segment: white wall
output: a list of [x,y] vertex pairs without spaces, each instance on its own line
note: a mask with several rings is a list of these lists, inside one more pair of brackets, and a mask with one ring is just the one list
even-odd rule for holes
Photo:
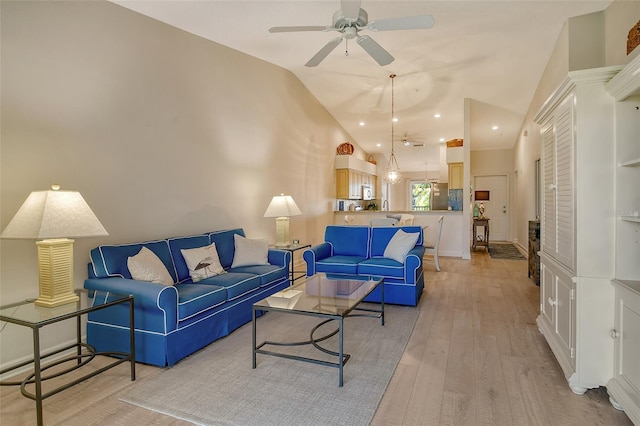
[[[248,236],[275,239],[275,222],[262,216],[272,196],[282,192],[293,196],[304,214],[291,219],[291,237],[310,242],[321,241],[325,225],[332,222],[335,191],[334,159],[337,145],[352,139],[289,71],[187,33],[108,2],[1,2],[1,93],[0,226],[3,230],[31,191],[48,189],[54,181],[66,189],[79,190],[111,236],[75,240],[75,285],[82,288],[90,249],[100,244],[134,242],[243,226]],[[37,296],[36,246],[33,241],[2,240],[0,244],[0,305]],[[29,329],[8,325],[0,333],[0,363],[4,365],[31,353]],[[52,347],[73,337],[73,326],[67,325],[43,333],[43,347]]]

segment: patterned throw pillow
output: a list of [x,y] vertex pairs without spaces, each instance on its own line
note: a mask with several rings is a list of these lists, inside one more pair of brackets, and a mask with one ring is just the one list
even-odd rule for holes
[[215,243],[210,244],[212,245],[190,249],[181,249],[181,252],[189,269],[189,273],[193,282],[198,282],[204,279],[221,274],[226,273],[220,262]]
[[127,266],[131,275],[134,280],[158,283],[167,286],[175,285],[174,284],[173,280],[166,267],[157,255],[153,251],[143,246],[137,255],[128,258],[127,262]]

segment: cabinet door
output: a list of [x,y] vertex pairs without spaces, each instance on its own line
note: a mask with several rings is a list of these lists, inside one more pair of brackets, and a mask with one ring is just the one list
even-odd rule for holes
[[449,166],[449,189],[459,189],[463,188],[463,163],[450,163]]
[[555,324],[554,311],[554,307],[555,303],[554,299],[555,295],[555,276],[544,263],[541,266],[541,285],[540,289],[541,301],[541,314],[549,324]]
[[575,367],[575,317],[576,319],[575,309],[574,284],[572,280],[561,275],[556,275],[555,280],[555,289],[556,295],[555,299],[556,317],[555,330],[562,344],[562,348],[571,360],[571,365]]
[[574,195],[574,174],[573,131],[574,127],[572,113],[573,96],[569,96],[558,108],[555,119],[556,167],[556,230],[556,259],[570,269],[574,271],[574,206],[575,202]]
[[616,369],[615,374],[631,388],[640,391],[640,295],[635,294],[625,289],[617,288],[616,329],[618,333],[615,364]]
[[357,171],[353,170],[349,170],[349,199],[361,199],[361,173]]
[[350,194],[349,181],[349,171],[346,169],[336,169],[336,198],[341,199],[348,199]]

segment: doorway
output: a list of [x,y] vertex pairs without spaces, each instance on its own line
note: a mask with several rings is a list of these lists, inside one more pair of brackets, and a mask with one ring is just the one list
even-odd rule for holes
[[509,207],[508,184],[508,175],[489,175],[487,176],[475,176],[474,183],[475,190],[484,190],[490,192],[490,201],[484,201],[485,212],[484,215],[490,219],[490,241],[507,241],[509,236]]

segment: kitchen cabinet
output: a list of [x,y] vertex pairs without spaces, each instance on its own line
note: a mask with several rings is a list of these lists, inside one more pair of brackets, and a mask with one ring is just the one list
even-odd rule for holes
[[449,189],[463,189],[463,174],[464,170],[462,161],[458,163],[451,163],[448,165],[449,173],[448,179],[449,185]]
[[369,185],[372,187],[374,198],[375,196],[375,185],[377,181],[376,176],[351,169],[336,169],[336,198],[341,199],[362,199],[362,185]]
[[604,85],[619,71],[620,66],[587,70],[571,71],[565,80],[548,99],[534,119],[540,125],[542,140],[541,153],[543,192],[541,218],[541,268],[540,313],[536,322],[558,361],[573,392],[581,395],[588,389],[606,385],[612,374],[613,366],[613,353],[610,335],[614,317],[614,289],[611,282],[614,272],[614,256],[602,255],[615,251],[615,222],[613,216],[604,214],[602,206],[614,206],[614,175],[615,153],[613,144],[602,142],[614,140],[614,99],[604,90]]
[[605,90],[615,98],[615,148],[616,152],[615,177],[615,203],[607,213],[615,220],[615,278],[612,282],[615,289],[615,323],[610,333],[614,343],[614,363],[612,377],[606,385],[612,403],[617,409],[622,409],[635,424],[640,424],[640,343],[640,267],[638,263],[640,256],[640,192],[637,187],[640,180],[640,57],[636,57],[605,85]]

